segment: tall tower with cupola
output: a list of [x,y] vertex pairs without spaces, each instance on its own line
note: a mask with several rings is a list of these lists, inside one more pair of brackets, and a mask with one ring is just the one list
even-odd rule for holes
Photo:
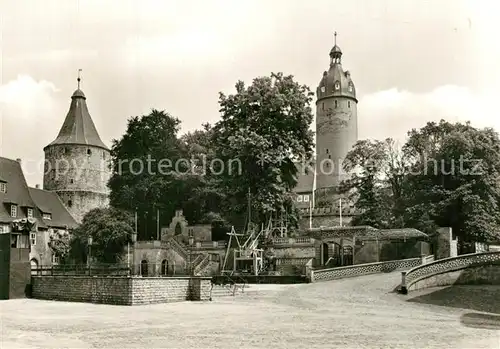
[[110,150],[101,140],[88,110],[85,95],[80,88],[80,76],[78,76],[78,89],[72,94],[70,107],[59,133],[55,140],[44,148],[45,158],[45,166],[43,184],[45,190],[55,191],[59,196],[76,221],[80,223],[87,212],[95,208],[108,206],[109,191],[107,186],[110,176]]
[[335,43],[329,54],[330,58],[329,70],[325,71],[317,89],[316,114],[316,189],[319,195],[322,191],[335,190],[346,176],[342,169],[342,163],[347,154],[358,140],[358,131],[357,108],[356,90],[349,71],[344,71],[341,63],[342,52],[336,41],[337,32],[335,35]]

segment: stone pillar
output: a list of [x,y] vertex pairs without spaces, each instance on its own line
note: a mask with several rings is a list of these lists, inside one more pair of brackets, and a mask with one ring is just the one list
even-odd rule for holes
[[457,256],[457,239],[454,240],[452,234],[452,227],[442,227],[437,230],[438,234],[436,243],[437,247],[435,253],[436,260],[450,257]]

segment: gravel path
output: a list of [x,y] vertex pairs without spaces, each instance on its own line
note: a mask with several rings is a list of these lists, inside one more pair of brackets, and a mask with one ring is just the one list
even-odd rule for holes
[[[460,309],[456,304],[449,306],[438,306],[435,301],[426,301],[426,297],[439,290],[428,290],[404,296],[389,292],[398,284],[400,273],[390,273],[305,285],[253,285],[243,296],[222,298],[209,302],[189,302],[131,307],[43,301],[29,299],[5,301],[0,302],[0,348],[250,348],[292,349],[337,348],[500,348],[500,316],[478,312],[469,299],[468,309]],[[489,293],[488,302],[500,302],[500,288],[483,287],[474,294]],[[437,298],[449,297],[457,298],[457,293],[449,292]]]

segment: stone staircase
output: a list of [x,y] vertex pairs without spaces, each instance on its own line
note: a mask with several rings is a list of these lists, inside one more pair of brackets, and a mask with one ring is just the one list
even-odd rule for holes
[[201,276],[209,276],[211,268],[209,268],[211,265],[210,257],[208,253],[204,252],[199,252],[190,254],[186,245],[181,236],[175,236],[169,240],[171,248],[181,257],[185,260],[187,265],[190,258],[191,258],[191,262],[190,269],[193,270],[194,275]]
[[227,297],[231,297],[240,295],[244,294],[245,290],[248,288],[248,285],[240,284],[234,284],[230,285],[229,284],[225,285],[213,285],[211,292],[211,295],[212,299],[216,298]]

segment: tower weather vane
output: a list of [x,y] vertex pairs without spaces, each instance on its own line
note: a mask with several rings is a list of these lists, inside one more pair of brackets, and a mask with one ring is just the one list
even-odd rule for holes
[[334,45],[336,45],[337,33],[335,30],[334,35]]
[[80,84],[81,78],[80,74],[82,71],[82,69],[78,69],[78,76],[77,80],[78,84],[78,89],[80,89]]

